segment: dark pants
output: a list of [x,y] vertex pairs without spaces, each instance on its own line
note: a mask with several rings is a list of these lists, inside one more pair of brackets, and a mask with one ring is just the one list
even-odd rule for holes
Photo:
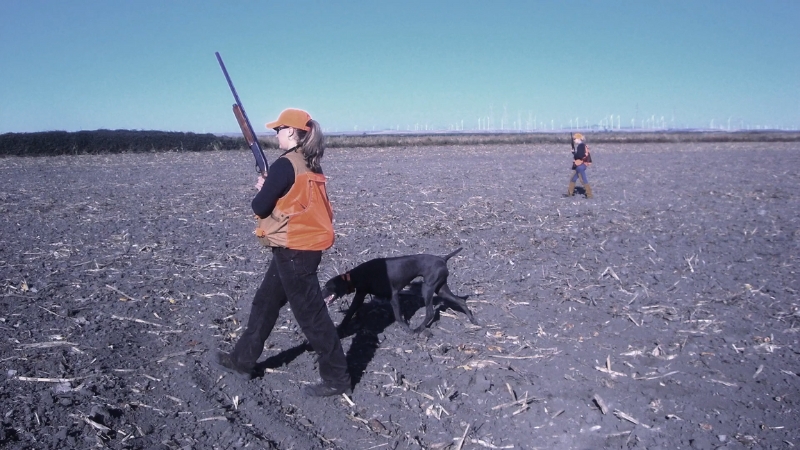
[[288,302],[297,321],[313,350],[317,353],[320,375],[323,381],[337,386],[350,385],[350,378],[347,372],[347,362],[337,332],[322,298],[317,272],[322,253],[318,251],[305,251],[282,248],[273,248],[273,256],[266,274],[254,297],[247,327],[235,346],[232,355],[235,361],[244,366],[254,366],[262,351],[265,343],[276,323],[281,308]]

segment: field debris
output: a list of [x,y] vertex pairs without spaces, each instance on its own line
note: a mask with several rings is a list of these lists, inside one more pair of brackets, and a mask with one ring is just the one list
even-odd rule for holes
[[[722,142],[598,143],[592,146],[595,162],[589,171],[595,198],[564,197],[570,165],[568,134],[563,143],[327,148],[323,163],[335,216],[336,243],[323,254],[318,276],[323,281],[369,259],[419,253],[446,254],[461,246],[465,249],[448,262],[448,287],[468,302],[481,326],[472,325],[458,306],[434,296],[435,320],[422,334],[408,334],[397,325],[388,299],[369,297],[341,336],[353,382],[353,393],[324,399],[304,397],[302,387],[318,380],[317,362],[288,305],[282,309],[252,376],[237,377],[215,365],[215,352],[229,351],[245,329],[252,301],[272,254],[252,237],[253,171],[248,151],[95,155],[0,159],[0,303],[0,374],[4,375],[0,448],[248,448],[334,450],[425,448],[447,450],[555,448],[713,448],[729,446],[800,446],[796,415],[800,377],[800,279],[796,275],[800,222],[800,154],[796,142]],[[425,313],[419,285],[413,282],[400,293],[400,313],[416,327]],[[344,297],[327,311],[338,324],[353,297]]]

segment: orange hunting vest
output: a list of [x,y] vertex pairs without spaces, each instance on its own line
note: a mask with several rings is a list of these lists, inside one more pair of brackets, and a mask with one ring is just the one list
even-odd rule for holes
[[279,199],[270,216],[259,220],[255,233],[261,243],[270,247],[283,247],[298,250],[325,250],[331,247],[334,241],[333,220],[333,213],[326,190],[326,179],[324,175],[312,172],[308,168],[300,148],[299,148],[283,156],[291,162],[295,172],[295,181],[288,193]]

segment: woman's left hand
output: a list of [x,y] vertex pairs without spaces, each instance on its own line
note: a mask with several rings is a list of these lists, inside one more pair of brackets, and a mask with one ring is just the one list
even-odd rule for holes
[[265,177],[263,176],[259,176],[255,185],[256,189],[260,191],[263,186],[265,179]]

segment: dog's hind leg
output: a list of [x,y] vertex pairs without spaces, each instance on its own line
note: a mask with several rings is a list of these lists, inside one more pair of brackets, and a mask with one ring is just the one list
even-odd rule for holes
[[421,294],[424,300],[425,306],[425,317],[421,325],[420,325],[414,330],[415,334],[420,332],[431,325],[435,318],[434,310],[433,305],[433,295],[436,290],[434,286],[429,285],[428,283],[423,283],[422,290]]
[[466,302],[464,298],[454,295],[450,290],[447,284],[445,282],[439,290],[437,294],[443,298],[457,304],[463,311],[468,317],[471,323],[477,325],[479,324],[473,315]]
[[410,333],[413,331],[410,327],[407,321],[406,322],[401,313],[399,302],[400,300],[398,291],[393,291],[391,296],[390,302],[395,318],[396,322],[406,331]]

